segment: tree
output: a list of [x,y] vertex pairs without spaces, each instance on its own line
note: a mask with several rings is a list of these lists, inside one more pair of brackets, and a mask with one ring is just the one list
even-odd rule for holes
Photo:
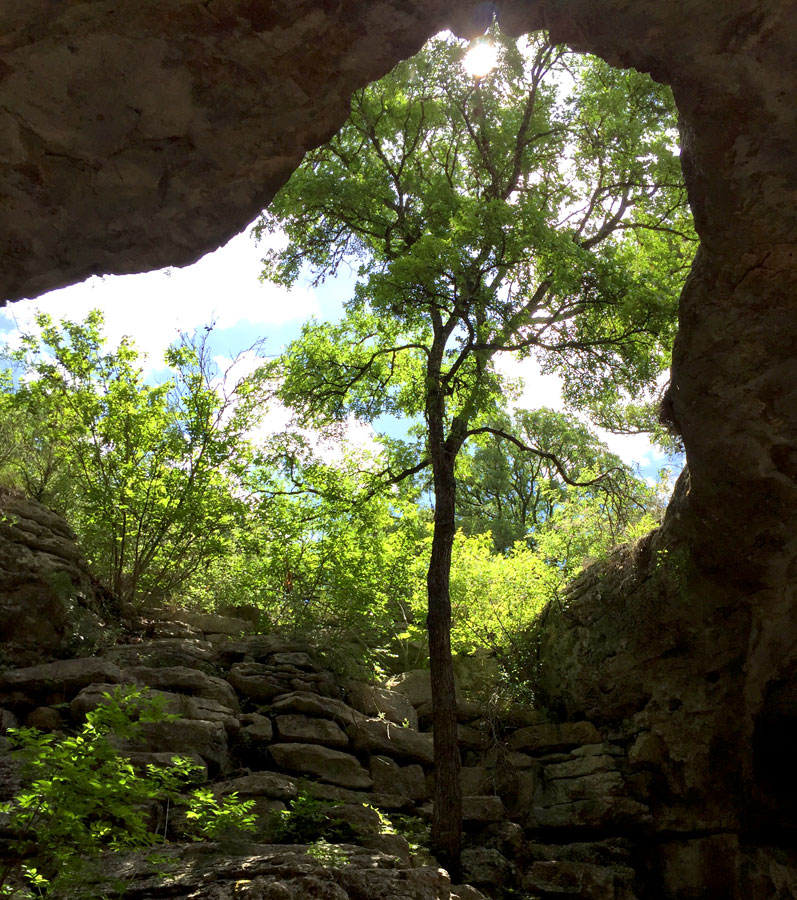
[[[456,524],[456,461],[464,442],[477,435],[503,439],[537,457],[542,451],[506,429],[502,414],[503,384],[494,363],[498,353],[535,354],[545,367],[561,373],[570,402],[584,407],[640,395],[666,364],[674,328],[677,289],[691,235],[676,151],[671,148],[674,118],[669,93],[638,72],[616,72],[597,60],[580,60],[541,37],[520,46],[495,34],[501,48],[501,66],[474,84],[459,66],[464,47],[454,39],[439,38],[380,82],[354,95],[350,120],[328,144],[310,153],[262,219],[255,232],[286,231],[289,246],[266,255],[264,277],[290,285],[307,266],[319,282],[346,263],[357,262],[358,281],[340,324],[309,323],[280,361],[281,399],[296,410],[299,422],[316,426],[342,422],[351,414],[372,423],[385,414],[419,420],[415,441],[396,442],[381,479],[389,484],[430,467],[434,494],[434,530],[427,578],[429,651],[434,702],[435,778],[432,842],[456,875],[460,857],[461,797],[450,630],[450,567]],[[556,458],[550,460],[565,483],[575,482]]]
[[22,370],[16,382],[6,377],[2,398],[15,424],[15,451],[4,463],[4,475],[65,515],[76,532],[99,579],[122,600],[167,596],[216,554],[222,553],[242,504],[238,486],[250,459],[246,433],[257,422],[266,387],[258,371],[228,385],[213,363],[206,340],[185,337],[166,351],[166,361],[175,374],[158,385],[144,382],[141,356],[127,337],[112,352],[104,347],[101,313],[94,310],[83,324],[64,320],[58,326],[44,314],[37,319],[42,336],[27,336],[10,361]]
[[524,443],[537,449],[540,454],[531,454],[512,442],[475,441],[459,455],[457,474],[457,523],[467,535],[491,532],[495,551],[506,553],[520,540],[533,548],[540,528],[550,521],[571,490],[560,474],[558,466],[583,482],[601,472],[607,475],[592,490],[601,497],[607,531],[616,538],[629,523],[644,513],[651,499],[648,487],[576,417],[544,408],[537,410],[519,410],[501,425],[502,429],[520,437]]

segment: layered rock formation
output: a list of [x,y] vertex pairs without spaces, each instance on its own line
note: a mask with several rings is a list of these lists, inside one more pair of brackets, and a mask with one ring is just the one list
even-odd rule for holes
[[[426,852],[412,852],[404,836],[386,831],[376,811],[428,821],[431,816],[433,741],[428,729],[429,672],[416,671],[391,681],[394,689],[340,680],[323,667],[310,647],[271,636],[244,634],[245,621],[184,613],[149,623],[148,638],[119,643],[97,656],[61,660],[5,671],[0,677],[0,720],[6,727],[21,723],[54,733],[77,726],[120,685],[143,687],[180,718],[145,724],[141,740],[119,746],[135,765],[166,764],[175,753],[195,758],[218,794],[254,801],[258,825],[249,845],[174,846],[157,869],[142,856],[115,858],[106,864],[129,883],[126,896],[145,898],[160,896],[165,872],[170,897],[200,896],[208,871],[214,871],[218,898],[237,896],[235,882],[246,881],[255,896],[289,896],[295,900],[320,896],[402,900],[504,898],[522,890],[533,896],[628,900],[648,897],[641,841],[627,838],[632,829],[647,835],[654,827],[637,761],[629,759],[627,738],[587,721],[553,722],[543,711],[505,707],[493,708],[463,688],[458,706],[466,839],[462,865],[470,885],[452,888]],[[342,846],[337,867],[323,867],[300,847],[271,845],[277,831],[276,813],[302,794],[330,803],[329,820],[350,825],[356,844]],[[171,837],[182,838],[180,816],[171,814]],[[273,893],[281,882],[290,893]],[[0,770],[9,768],[0,750]]]
[[[507,0],[497,4],[505,28],[516,32],[547,25],[555,38],[621,65],[635,65],[672,84],[682,117],[685,172],[702,245],[682,298],[667,416],[684,437],[691,473],[660,535],[582,581],[567,611],[551,610],[541,649],[541,686],[557,707],[636,736],[628,752],[647,764],[658,789],[656,811],[674,835],[653,897],[788,897],[791,860],[778,844],[793,845],[794,805],[783,785],[794,787],[788,760],[797,740],[794,682],[797,668],[797,542],[797,314],[797,267],[794,261],[797,153],[793,108],[797,12],[780,0],[673,0],[655,5],[643,0]],[[101,272],[131,272],[167,264],[186,264],[242,228],[282,183],[305,150],[341,123],[351,89],[380,74],[446,22],[463,33],[474,27],[481,5],[463,0],[425,2],[166,0],[133,3],[39,0],[0,9],[0,154],[3,159],[0,212],[3,233],[2,296],[11,300]]]
[[45,507],[14,492],[0,488],[0,634],[3,642],[0,652],[3,665],[29,663],[54,656],[69,656],[79,653],[89,654],[108,639],[109,625],[118,626],[120,611],[93,578],[71,530],[63,518]]

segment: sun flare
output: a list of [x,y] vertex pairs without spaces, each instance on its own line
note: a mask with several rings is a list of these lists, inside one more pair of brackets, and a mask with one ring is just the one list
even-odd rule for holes
[[473,43],[463,58],[462,64],[467,73],[475,78],[480,78],[486,75],[496,66],[498,59],[498,51],[496,46],[490,42],[482,41],[478,41]]

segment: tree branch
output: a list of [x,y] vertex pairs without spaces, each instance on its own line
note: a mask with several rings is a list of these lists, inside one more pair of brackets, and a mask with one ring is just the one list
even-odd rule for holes
[[484,426],[467,431],[465,438],[480,434],[489,434],[511,442],[524,451],[551,462],[565,483],[574,487],[588,487],[602,482],[614,471],[620,467],[613,467],[595,478],[584,482],[574,481],[567,473],[563,464],[556,455],[528,445],[515,436],[506,432],[501,429],[488,426]]

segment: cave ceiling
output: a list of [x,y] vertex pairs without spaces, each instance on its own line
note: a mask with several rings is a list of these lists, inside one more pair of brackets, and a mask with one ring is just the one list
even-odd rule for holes
[[[444,26],[466,37],[478,31],[486,5],[454,0],[28,0],[24,3],[0,3],[0,229],[3,234],[0,303],[31,296],[99,274],[123,274],[191,263],[245,227],[279,189],[308,148],[318,145],[343,123],[352,90],[382,75]],[[509,0],[496,4],[504,30],[517,34],[544,26],[575,49],[597,53],[616,65],[637,67],[672,85],[682,118],[684,168],[702,246],[681,300],[680,325],[668,403],[686,444],[692,481],[683,517],[701,564],[744,591],[795,580],[797,517],[797,328],[794,249],[797,178],[794,99],[797,94],[797,8],[780,0],[538,0]]]

